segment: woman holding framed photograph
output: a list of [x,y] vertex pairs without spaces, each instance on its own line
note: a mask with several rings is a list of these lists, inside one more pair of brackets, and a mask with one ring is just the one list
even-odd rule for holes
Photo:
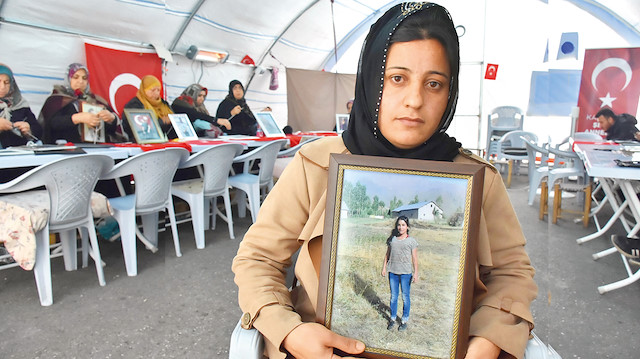
[[390,302],[390,319],[387,328],[389,331],[395,327],[397,318],[397,307],[400,288],[401,289],[403,298],[403,311],[400,324],[397,330],[402,331],[407,329],[411,305],[410,297],[411,283],[418,282],[418,255],[417,251],[418,243],[414,238],[409,236],[409,219],[405,216],[399,216],[395,222],[395,227],[387,241],[387,250],[383,260],[382,277],[388,276],[391,295]]
[[[152,75],[145,75],[142,79],[136,95],[130,101],[125,104],[124,109],[145,109],[150,110],[154,113],[162,132],[170,139],[178,138],[167,115],[174,113],[168,103],[161,96],[162,85],[159,79]],[[124,128],[132,139],[133,133],[128,122],[124,121]]]
[[[306,145],[298,152],[262,205],[257,220],[245,235],[233,263],[240,305],[244,312],[241,325],[246,328],[256,327],[264,336],[267,355],[271,358],[284,358],[288,354],[298,358],[336,358],[334,348],[348,354],[360,354],[366,347],[361,341],[341,336],[314,322],[318,303],[319,271],[322,261],[323,235],[327,197],[327,184],[330,153],[340,153],[478,164],[485,165],[475,269],[472,310],[466,359],[498,358],[500,354],[522,359],[533,321],[529,303],[537,296],[537,287],[533,279],[534,270],[524,249],[525,239],[500,175],[490,164],[465,149],[445,132],[453,118],[457,101],[460,61],[458,37],[449,13],[441,6],[430,3],[402,3],[391,8],[372,26],[364,44],[357,72],[355,98],[347,131],[340,137],[328,137]],[[285,283],[284,274],[296,250],[300,250],[295,266],[295,274],[300,284],[290,292]]]
[[[127,140],[122,135],[122,130],[116,135],[120,120],[106,100],[92,93],[89,84],[89,71],[85,65],[78,63],[71,63],[67,69],[64,85],[55,85],[52,94],[48,97],[43,106],[38,120],[44,124],[44,143],[52,144],[60,139],[76,143],[82,142],[83,125],[95,130],[104,125],[105,133],[113,143],[119,140]],[[87,110],[90,106],[91,110]]]
[[222,118],[217,118],[210,115],[204,103],[208,93],[208,89],[198,84],[191,84],[185,89],[179,97],[174,100],[171,106],[173,111],[177,114],[183,113],[187,115],[198,135],[203,136],[206,131],[215,131],[216,134],[222,134],[221,127],[230,130],[231,126],[229,120]]

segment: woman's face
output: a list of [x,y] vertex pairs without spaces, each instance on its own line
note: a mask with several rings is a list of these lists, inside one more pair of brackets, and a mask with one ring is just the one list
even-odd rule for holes
[[152,100],[156,101],[160,99],[160,90],[161,90],[160,86],[154,86],[145,90],[145,94],[147,98]]
[[450,82],[450,68],[445,49],[439,41],[433,39],[394,43],[388,50],[382,98],[380,104],[378,125],[381,133],[391,144],[400,149],[409,149],[414,148],[425,142],[433,135],[441,120],[447,105]]
[[88,78],[87,73],[84,69],[80,69],[77,71],[71,76],[70,81],[70,85],[72,90],[79,90],[83,92],[86,90],[88,83]]
[[406,222],[405,221],[400,219],[400,220],[397,221],[397,230],[399,234],[401,236],[406,234],[407,232],[408,227]]
[[0,98],[6,97],[8,94],[10,90],[10,79],[8,75],[4,74],[0,74]]
[[204,102],[206,96],[206,92],[203,90],[201,91],[200,91],[197,97],[196,102],[197,105],[202,105]]
[[244,91],[241,84],[237,84],[233,87],[232,91],[235,99],[238,100],[242,99],[244,96]]

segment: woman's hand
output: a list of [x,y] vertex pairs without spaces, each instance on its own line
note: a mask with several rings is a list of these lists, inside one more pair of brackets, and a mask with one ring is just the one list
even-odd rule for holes
[[26,135],[30,133],[31,132],[29,123],[24,121],[19,121],[17,122],[13,123],[14,127],[18,128],[23,135]]
[[4,118],[0,118],[0,132],[8,131],[12,129],[13,126],[11,122],[8,120]]
[[490,341],[482,337],[472,337],[469,343],[469,345],[465,359],[497,359],[501,351],[501,349]]
[[100,125],[100,119],[97,114],[95,114],[87,112],[78,112],[80,113],[73,114],[72,117],[72,121],[74,124],[78,124],[83,123],[93,128],[94,128]]
[[230,130],[232,127],[230,121],[227,119],[218,118],[217,120],[217,124],[221,126],[223,126],[228,130]]
[[230,112],[232,116],[234,116],[240,113],[242,110],[241,106],[238,105],[234,107],[231,111],[232,112]]
[[97,114],[100,119],[101,120],[107,123],[112,123],[115,119],[116,118],[114,114],[109,111],[105,109],[106,110],[102,110]]
[[364,343],[356,340],[338,335],[321,325],[316,323],[303,323],[288,334],[283,343],[283,347],[292,355],[298,359],[330,359],[341,358],[337,355],[333,354],[333,349],[336,348],[348,354],[358,354],[363,352],[365,348]]

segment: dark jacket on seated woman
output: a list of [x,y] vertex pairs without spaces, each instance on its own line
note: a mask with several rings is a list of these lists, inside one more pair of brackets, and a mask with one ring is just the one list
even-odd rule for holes
[[10,83],[8,93],[4,96],[0,98],[0,118],[9,121],[12,125],[19,122],[26,122],[30,128],[31,138],[27,135],[25,135],[15,126],[12,130],[0,131],[0,143],[3,148],[14,146],[26,145],[26,142],[34,137],[39,139],[42,135],[42,128],[36,119],[30,108],[28,103],[22,96],[12,72],[7,66],[0,64],[0,74],[6,75]]
[[[232,80],[229,85],[229,93],[220,104],[217,110],[216,116],[219,118],[226,118],[230,120],[232,128],[229,130],[223,129],[226,134],[235,134],[255,136],[257,131],[257,123],[254,115],[248,106],[244,97],[244,88],[238,80]],[[234,96],[233,89],[238,84],[242,89],[242,96],[239,100]],[[236,106],[241,106],[241,112],[232,117],[231,113]]]
[[189,118],[190,122],[193,124],[198,136],[204,136],[207,130],[199,128],[195,122],[198,120],[206,121],[213,126],[220,128],[224,126],[219,125],[216,117],[210,115],[204,104],[198,104],[198,96],[203,90],[205,94],[205,99],[208,92],[207,89],[198,84],[192,84],[185,89],[179,97],[175,99],[171,105],[173,111],[178,114],[186,114]]

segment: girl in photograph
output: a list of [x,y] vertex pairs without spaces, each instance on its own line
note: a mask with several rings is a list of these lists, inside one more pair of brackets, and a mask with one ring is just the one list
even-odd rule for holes
[[[366,346],[359,340],[342,336],[315,322],[319,289],[330,153],[421,159],[485,165],[476,257],[475,280],[466,359],[495,359],[500,355],[522,359],[533,321],[530,304],[537,294],[537,287],[533,279],[534,271],[524,247],[526,241],[500,175],[490,164],[465,149],[445,132],[453,118],[457,102],[460,61],[458,37],[449,13],[439,5],[421,2],[396,4],[372,25],[364,43],[357,72],[354,102],[347,130],[341,136],[327,137],[303,146],[296,154],[262,205],[256,221],[244,236],[232,265],[238,287],[239,304],[244,313],[240,324],[246,329],[257,328],[265,338],[265,353],[270,359],[287,357],[321,359],[336,358],[334,348],[348,354],[360,354]],[[285,274],[294,253],[299,250],[294,272],[299,283],[291,291],[286,287]]]
[[388,276],[391,295],[390,304],[390,319],[387,328],[389,330],[393,329],[396,323],[397,317],[397,309],[399,290],[402,289],[403,303],[403,311],[401,319],[401,323],[398,328],[399,331],[406,330],[410,312],[410,297],[411,283],[416,283],[418,280],[418,256],[417,251],[418,243],[414,238],[409,236],[409,219],[405,216],[399,216],[395,222],[395,227],[387,241],[387,250],[383,260],[382,277]]

